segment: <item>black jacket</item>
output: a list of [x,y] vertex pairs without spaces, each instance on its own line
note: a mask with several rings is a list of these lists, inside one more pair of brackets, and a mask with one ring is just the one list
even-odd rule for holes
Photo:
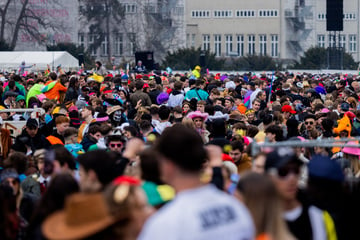
[[20,135],[16,137],[14,145],[19,146],[23,147],[21,148],[26,148],[26,146],[29,146],[31,149],[33,153],[37,150],[40,149],[48,149],[51,145],[44,135],[41,134],[39,130],[36,135],[34,137],[30,137],[28,133],[27,134],[26,129],[24,129]]

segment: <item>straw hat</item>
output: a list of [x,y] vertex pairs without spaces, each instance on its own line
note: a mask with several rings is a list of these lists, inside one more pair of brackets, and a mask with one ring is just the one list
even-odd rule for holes
[[81,193],[77,193],[70,196],[66,199],[65,208],[50,215],[44,222],[42,226],[42,230],[46,238],[51,239],[67,240],[68,239],[79,239],[87,237],[97,233],[114,223],[115,221],[109,214],[108,208],[101,193],[87,194]]

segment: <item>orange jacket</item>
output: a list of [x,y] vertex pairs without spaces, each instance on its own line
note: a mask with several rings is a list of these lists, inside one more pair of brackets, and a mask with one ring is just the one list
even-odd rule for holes
[[[68,89],[64,86],[58,81],[57,82],[53,88],[43,94],[47,97],[45,98],[59,100],[60,98],[60,92],[66,92],[67,90]],[[45,84],[47,85],[52,82],[50,81]]]

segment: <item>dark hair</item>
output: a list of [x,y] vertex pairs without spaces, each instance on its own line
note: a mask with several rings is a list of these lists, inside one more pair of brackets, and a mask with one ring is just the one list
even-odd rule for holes
[[183,170],[187,172],[198,173],[202,168],[203,164],[206,160],[207,154],[205,150],[201,136],[194,130],[187,127],[181,124],[175,124],[174,126],[166,128],[161,135],[157,140],[155,144],[155,150]]
[[236,150],[237,149],[241,152],[243,152],[244,148],[244,146],[242,142],[240,141],[233,141],[230,143],[232,150]]
[[13,191],[11,187],[7,185],[2,185],[1,183],[0,188],[0,239],[16,239],[16,237],[18,233],[18,229],[14,226],[14,222],[10,219],[14,219],[18,220],[16,207],[16,197],[13,193]]
[[51,72],[49,75],[49,76],[51,79],[52,80],[56,80],[57,78],[57,74],[55,72]]
[[136,90],[139,90],[143,89],[144,83],[144,81],[140,80],[136,82],[135,85]]
[[138,132],[136,128],[133,126],[125,126],[124,128],[124,132],[125,131],[131,132],[130,133],[133,137],[137,137],[138,136]]
[[90,126],[88,132],[90,134],[96,134],[97,132],[101,132],[100,127],[98,124],[94,124]]
[[4,162],[4,167],[7,168],[13,168],[16,170],[18,174],[24,174],[27,169],[27,158],[25,154],[21,152],[15,152],[9,156]]
[[104,187],[117,177],[123,174],[126,164],[121,160],[119,155],[113,152],[109,152],[105,150],[96,150],[82,154],[78,157],[78,161],[85,171],[93,170],[96,174],[99,181]]
[[63,209],[65,204],[65,198],[74,193],[79,192],[79,187],[77,182],[70,174],[66,173],[61,173],[56,175],[51,181],[49,186],[42,197],[36,209],[35,209],[29,225],[28,230],[29,239],[33,239],[37,233],[36,234],[37,229],[47,217],[56,211]]
[[140,154],[140,157],[141,179],[145,181],[150,181],[154,183],[159,185],[163,184],[163,183],[160,178],[161,175],[160,172],[159,162],[158,161],[157,156],[154,151],[150,148],[149,148],[145,150]]
[[300,135],[298,130],[299,122],[295,119],[288,119],[286,123],[287,129],[288,130],[287,137],[288,138],[296,136],[299,136]]
[[78,129],[77,129],[73,127],[68,127],[68,128],[64,130],[63,135],[63,136],[65,139],[71,136],[76,134],[77,136],[78,132]]
[[162,106],[159,108],[158,115],[159,113],[159,117],[161,120],[165,120],[168,119],[171,112],[169,108],[166,106]]
[[150,130],[152,126],[150,121],[146,120],[142,120],[139,125],[140,128],[142,132],[147,131],[149,131]]
[[181,81],[176,81],[174,84],[174,88],[175,90],[179,90],[179,92],[182,88],[183,84]]
[[277,125],[271,125],[265,129],[265,133],[270,133],[275,134],[275,140],[278,141],[282,141],[283,139],[283,131],[281,127]]
[[55,159],[53,160],[57,160],[60,164],[60,166],[64,166],[66,164],[68,165],[69,169],[73,169],[72,170],[76,169],[76,165],[75,160],[72,154],[62,145],[56,144],[58,145],[52,145],[49,149],[50,151],[53,150],[55,154]]

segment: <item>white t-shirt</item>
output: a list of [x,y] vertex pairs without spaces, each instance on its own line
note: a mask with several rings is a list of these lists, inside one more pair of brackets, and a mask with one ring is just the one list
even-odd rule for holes
[[212,185],[205,185],[207,186],[181,192],[176,196],[174,200],[163,207],[147,221],[138,239],[143,240],[160,240],[164,239],[181,240],[181,239],[188,240],[209,240],[213,239],[240,240],[247,240],[254,239],[254,228],[252,220],[248,211],[244,205],[231,196],[218,190]]

